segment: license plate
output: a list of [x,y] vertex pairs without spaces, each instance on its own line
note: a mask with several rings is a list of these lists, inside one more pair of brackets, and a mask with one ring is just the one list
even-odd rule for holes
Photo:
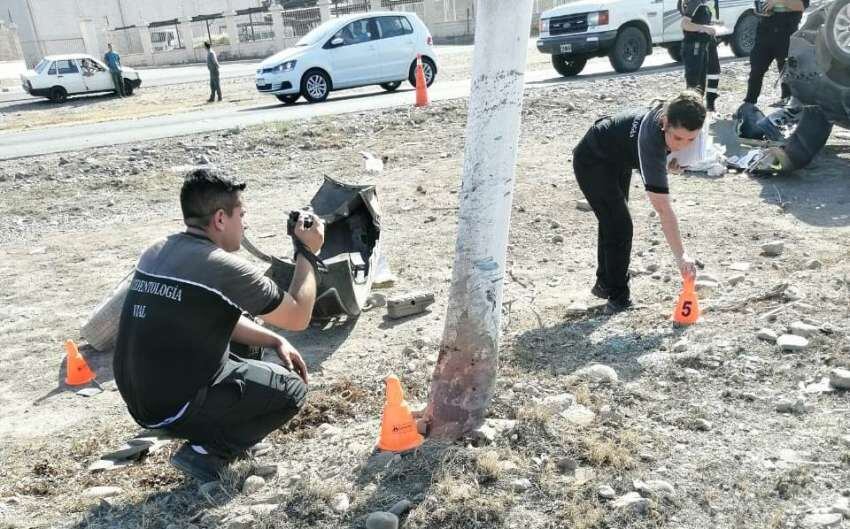
[[265,79],[263,78],[257,78],[256,80],[256,84],[259,85],[263,85],[267,84]]
[[561,44],[560,47],[560,52],[563,53],[571,53],[572,47],[570,43],[565,43],[567,44]]

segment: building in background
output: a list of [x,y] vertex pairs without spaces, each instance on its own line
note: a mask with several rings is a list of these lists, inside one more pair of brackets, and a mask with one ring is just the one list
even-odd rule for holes
[[[28,65],[35,65],[44,55],[78,52],[101,56],[110,41],[122,57],[122,63],[135,66],[178,64],[203,60],[205,56],[201,49],[205,40],[212,41],[221,59],[262,58],[291,45],[315,26],[328,19],[352,13],[380,10],[415,11],[428,27],[437,43],[460,43],[473,41],[476,0],[0,0],[0,20],[17,25],[22,53]],[[572,0],[535,0],[534,32],[538,13]]]

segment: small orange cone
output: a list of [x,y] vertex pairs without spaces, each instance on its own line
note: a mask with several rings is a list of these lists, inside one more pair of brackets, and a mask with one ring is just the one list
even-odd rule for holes
[[404,399],[403,392],[399,379],[394,375],[386,377],[386,400],[381,423],[380,435],[377,447],[381,450],[395,452],[403,452],[419,447],[423,442],[423,438],[418,432],[416,422],[408,405]]
[[416,100],[415,107],[424,107],[430,105],[430,100],[427,91],[427,84],[425,78],[421,55],[422,54],[417,54],[417,62],[415,71],[416,91]]
[[90,369],[87,363],[79,351],[73,340],[69,339],[65,342],[65,347],[67,354],[66,384],[74,386],[79,385],[86,384],[94,380],[95,376],[94,372]]
[[681,325],[689,325],[697,322],[700,315],[700,310],[693,277],[684,281],[683,288],[679,295],[675,309],[672,318],[673,321]]

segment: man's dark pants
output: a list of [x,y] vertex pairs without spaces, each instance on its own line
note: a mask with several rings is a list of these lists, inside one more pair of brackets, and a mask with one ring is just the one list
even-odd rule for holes
[[712,38],[699,38],[687,37],[683,40],[681,54],[685,72],[686,86],[705,94],[708,111],[714,111],[714,104],[718,94],[720,67],[716,40]]
[[608,161],[603,161],[591,156],[580,154],[582,149],[578,148],[575,153],[573,164],[574,173],[580,188],[599,221],[597,249],[597,281],[609,290],[611,298],[629,297],[628,272],[633,234],[632,219],[627,205],[631,175],[631,169]]
[[247,360],[231,354],[225,367],[209,387],[201,391],[180,419],[166,428],[177,436],[187,439],[193,444],[199,445],[209,452],[228,459],[236,457],[290,420],[301,408],[306,397],[307,387],[297,374],[277,364],[255,360]]
[[[758,25],[754,47],[750,55],[750,63],[751,67],[748,82],[748,87],[745,102],[756,104],[762,88],[763,79],[772,61],[776,61],[777,69],[781,72],[787,59],[791,35],[796,31],[797,26],[792,24],[772,23],[760,21]],[[782,98],[790,97],[790,90],[786,84],[781,83]]]
[[220,86],[220,78],[219,74],[210,74],[210,86],[211,92],[210,96],[209,101],[214,101],[216,94],[219,101],[223,100]]
[[116,95],[123,97],[125,96],[124,90],[122,74],[120,71],[116,72],[117,71],[110,71],[111,77],[116,90]]

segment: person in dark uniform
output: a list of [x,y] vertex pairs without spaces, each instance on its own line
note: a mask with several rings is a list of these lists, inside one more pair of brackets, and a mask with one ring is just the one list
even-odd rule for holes
[[[755,105],[760,95],[764,76],[772,62],[776,60],[777,68],[781,73],[788,55],[790,36],[796,31],[802,18],[802,13],[809,5],[809,0],[756,0],[756,12],[760,17],[757,29],[754,47],[750,55],[750,71],[744,104]],[[781,95],[783,102],[787,102],[791,94],[787,84],[781,83]]]
[[682,16],[682,27],[684,35],[681,50],[682,61],[684,65],[686,85],[688,89],[696,89],[705,95],[706,108],[710,112],[715,112],[715,101],[718,96],[718,92],[720,73],[720,66],[717,48],[716,30],[712,23],[719,15],[718,11],[719,7],[718,0],[679,0],[679,9]]
[[[164,428],[176,436],[189,440],[172,456],[172,464],[201,481],[218,480],[218,474],[232,459],[251,453],[266,435],[283,425],[299,411],[306,397],[307,369],[299,353],[285,338],[254,322],[250,316],[261,315],[266,322],[283,329],[304,330],[310,321],[316,294],[315,256],[324,244],[323,221],[309,214],[302,214],[292,236],[299,241],[294,276],[286,293],[248,262],[232,254],[241,247],[245,209],[240,196],[246,185],[209,169],[197,169],[186,176],[180,197],[186,231],[169,236],[146,250],[138,262],[121,315],[114,359],[115,381],[133,419],[144,428]],[[240,358],[231,351],[232,344],[273,348],[281,363]],[[304,227],[308,217],[313,225]]]
[[681,238],[677,219],[669,200],[668,169],[678,169],[675,159],[676,153],[689,147],[700,133],[706,114],[701,95],[692,91],[687,91],[664,103],[655,104],[650,110],[645,108],[625,111],[597,120],[574,149],[573,169],[580,188],[599,221],[598,237],[596,282],[591,292],[598,297],[607,299],[606,312],[613,313],[629,308],[632,304],[629,286],[629,267],[633,233],[633,224],[627,204],[632,170],[639,169],[648,198],[660,219],[662,229],[683,278],[694,277],[696,272],[693,259],[685,252]]

